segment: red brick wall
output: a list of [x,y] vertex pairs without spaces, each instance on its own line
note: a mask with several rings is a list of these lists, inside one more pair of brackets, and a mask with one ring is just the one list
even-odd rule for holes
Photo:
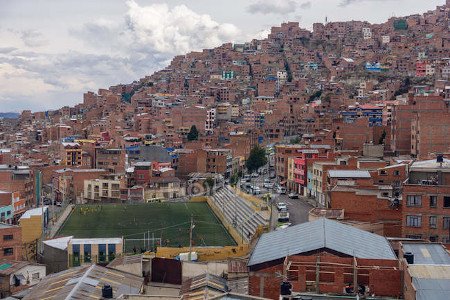
[[[385,296],[398,297],[402,294],[401,273],[399,269],[397,260],[357,259],[358,271],[358,284],[369,285],[370,293],[374,293],[378,296]],[[342,257],[325,252],[319,253],[320,266],[319,287],[319,293],[331,293],[342,294],[347,283],[353,283],[353,268],[354,260],[350,257]],[[315,291],[316,270],[317,254],[303,256],[299,255],[287,257],[291,264],[290,268],[287,274],[288,281],[292,284],[294,292],[298,292]],[[279,299],[280,286],[282,281],[283,267],[282,262],[277,265],[250,272],[249,279],[249,294],[255,296],[266,297],[272,299]],[[375,267],[374,269],[363,267]],[[376,267],[384,267],[382,270]]]
[[330,201],[332,209],[344,209],[345,213],[345,219],[355,221],[369,222],[373,223],[377,222],[381,222],[385,223],[384,230],[384,235],[392,237],[397,237],[401,235],[401,221],[402,215],[401,210],[393,209],[389,207],[390,202],[385,199],[378,199],[376,195],[358,195],[354,192],[344,192],[334,191],[330,193]]
[[[22,260],[22,236],[21,227],[17,226],[0,229],[0,259],[17,260]],[[13,248],[13,255],[4,256],[4,248]],[[4,236],[13,234],[13,240],[4,240]]]
[[[440,186],[418,185],[407,184],[403,186],[402,205],[402,221],[403,227],[402,236],[405,237],[408,235],[421,235],[422,239],[427,239],[431,236],[438,236],[438,242],[443,242],[443,239],[449,237],[449,229],[443,229],[443,216],[449,217],[450,215],[449,208],[444,208],[443,196],[450,196],[450,186]],[[406,217],[409,215],[416,215],[421,216],[421,227],[410,227],[406,226]],[[407,195],[421,195],[422,202],[422,206],[407,206]],[[429,216],[437,216],[437,228],[434,229],[429,227]],[[430,195],[437,195],[437,203],[436,208],[431,208],[429,201]]]

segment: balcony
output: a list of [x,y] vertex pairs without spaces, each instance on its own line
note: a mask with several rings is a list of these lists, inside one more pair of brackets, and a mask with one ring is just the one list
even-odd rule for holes
[[293,172],[295,174],[304,176],[305,175],[305,171],[302,169],[294,169]]

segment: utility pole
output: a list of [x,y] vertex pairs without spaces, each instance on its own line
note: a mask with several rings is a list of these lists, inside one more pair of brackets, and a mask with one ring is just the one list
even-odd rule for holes
[[353,291],[357,296],[358,292],[358,282],[357,275],[358,277],[357,268],[357,261],[355,256],[353,256],[353,287],[354,291]]

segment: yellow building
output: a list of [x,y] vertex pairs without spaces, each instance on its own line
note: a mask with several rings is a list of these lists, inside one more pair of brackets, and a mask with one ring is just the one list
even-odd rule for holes
[[63,152],[62,161],[63,165],[68,166],[81,166],[82,164],[82,147],[77,143],[63,143],[64,150]]
[[22,230],[22,241],[25,248],[24,253],[24,257],[28,260],[35,260],[37,252],[37,242],[41,239],[43,232],[44,228],[46,228],[48,223],[48,207],[44,206],[28,210],[23,214],[19,220],[19,224]]
[[22,241],[25,243],[29,243],[37,240],[41,238],[43,230],[47,226],[48,220],[48,206],[43,206],[45,207],[40,207],[28,210],[23,214],[19,220],[20,227],[22,228]]

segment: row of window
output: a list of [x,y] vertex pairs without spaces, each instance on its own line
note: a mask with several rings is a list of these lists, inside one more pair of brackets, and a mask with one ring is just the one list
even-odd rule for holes
[[440,239],[438,235],[436,235],[424,236],[420,234],[416,234],[412,235],[406,235],[406,238],[415,239],[427,239],[431,242],[435,243],[440,241],[444,244],[448,244],[450,243],[450,239],[449,236],[446,235],[441,237]]
[[[422,216],[412,215],[407,215],[406,218],[406,226],[409,227],[422,227]],[[429,228],[433,229],[437,228],[438,218],[437,216],[429,216]],[[442,225],[443,229],[449,229],[450,227],[450,217],[447,216],[442,218]]]
[[[406,201],[406,205],[412,207],[416,206],[417,207],[421,207],[422,205],[422,195],[408,195]],[[430,195],[428,198],[428,203],[430,208],[436,208],[437,206],[438,197],[435,195]],[[450,208],[450,196],[444,196],[443,199],[443,207],[446,208]]]

